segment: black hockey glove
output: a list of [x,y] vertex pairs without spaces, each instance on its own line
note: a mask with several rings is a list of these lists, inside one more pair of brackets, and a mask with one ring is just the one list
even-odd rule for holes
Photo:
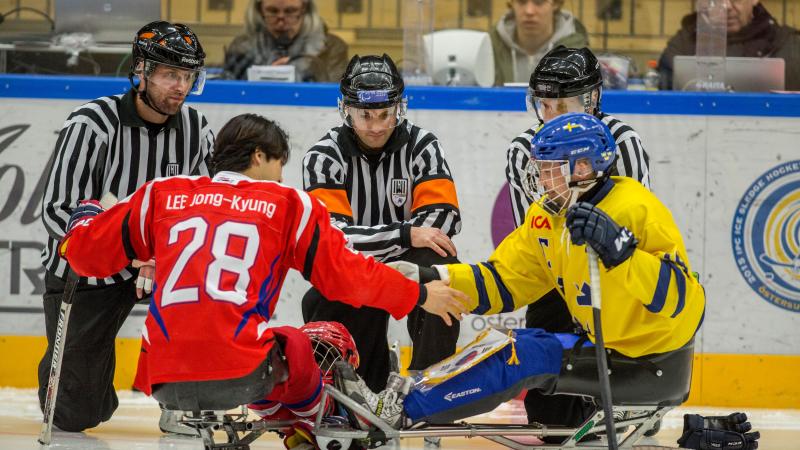
[[752,427],[744,413],[734,413],[727,416],[719,416],[705,417],[695,414],[684,414],[684,428],[682,436],[677,441],[681,448],[704,450],[754,450],[758,448],[759,431],[751,432]]
[[78,203],[80,204],[74,209],[73,208],[67,227],[67,233],[80,224],[84,220],[95,216],[105,211],[99,201],[95,200],[84,200]]
[[610,269],[623,262],[632,255],[638,242],[631,231],[624,227],[621,227],[602,210],[587,202],[579,202],[572,206],[566,214],[566,225],[570,232],[572,242],[576,245],[588,244],[596,251],[606,268]]

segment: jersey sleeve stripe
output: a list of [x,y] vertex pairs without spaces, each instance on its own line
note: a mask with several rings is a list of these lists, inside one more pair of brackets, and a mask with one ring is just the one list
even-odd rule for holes
[[480,315],[485,314],[491,307],[491,303],[486,290],[485,280],[479,266],[477,265],[469,265],[472,271],[474,277],[478,295],[478,306],[470,313]]
[[670,317],[675,318],[683,309],[685,305],[686,289],[686,279],[684,274],[676,265],[671,265],[672,272],[673,272],[677,287],[678,292],[678,296],[676,308],[674,312]]
[[353,215],[351,207],[345,190],[340,188],[334,188],[330,189],[326,188],[316,188],[308,192],[322,202],[326,207],[330,213],[350,217]]
[[303,269],[303,276],[306,280],[310,282],[313,269],[313,265],[316,255],[320,234],[320,230],[318,225],[316,225],[314,231],[310,244],[306,253]]
[[297,190],[296,191],[301,201],[303,206],[303,210],[299,225],[296,231],[295,240],[295,244],[298,243],[308,224],[312,210],[312,206],[311,199],[307,193],[303,191]]
[[665,304],[669,288],[672,271],[670,264],[662,259],[657,282],[652,301],[650,304],[645,306],[651,313],[660,313]]
[[451,179],[440,178],[438,179],[432,179],[416,185],[413,190],[413,203],[411,207],[412,214],[418,209],[425,206],[435,204],[449,204],[458,209],[458,201],[455,186]]
[[124,250],[127,257],[132,260],[136,258],[136,253],[131,242],[130,236],[129,221],[131,212],[129,210],[122,222],[121,238]]
[[515,307],[512,295],[504,283],[499,274],[492,263],[481,263],[482,266],[489,270],[499,291],[503,307],[501,311],[502,313],[515,311]]
[[148,245],[147,240],[145,234],[145,219],[149,208],[150,194],[153,184],[152,182],[147,184],[142,201],[140,212],[139,222],[141,237],[142,242],[145,246]]

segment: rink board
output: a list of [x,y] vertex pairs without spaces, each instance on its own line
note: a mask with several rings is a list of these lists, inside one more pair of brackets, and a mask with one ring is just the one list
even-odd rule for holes
[[[693,401],[706,404],[786,407],[800,405],[800,269],[794,267],[800,231],[792,212],[798,209],[796,181],[800,176],[800,133],[800,96],[610,93],[604,96],[604,109],[632,125],[639,132],[649,154],[654,190],[671,209],[682,230],[693,269],[700,273],[708,298],[705,322],[698,336]],[[40,203],[48,162],[61,125],[72,109],[90,98],[124,91],[125,80],[0,76],[0,163],[0,354],[11,356],[0,359],[0,385],[34,386],[36,365],[44,347],[41,307],[42,271],[38,258],[45,232],[40,220]],[[509,140],[531,125],[533,118],[521,110],[525,97],[522,89],[409,88],[409,119],[438,135],[456,181],[463,219],[462,233],[454,239],[462,262],[484,261],[494,248],[493,238],[507,231],[509,201],[504,193],[505,150]],[[301,187],[301,155],[331,127],[341,122],[335,108],[336,88],[331,85],[258,85],[242,83],[211,84],[195,106],[204,113],[215,131],[236,113],[255,112],[277,120],[291,136],[292,156],[284,171],[285,183]],[[131,384],[145,307],[137,306],[121,332],[121,355],[117,381],[121,387]],[[300,324],[299,301],[309,284],[293,273],[287,279],[274,319],[276,324]],[[523,327],[522,313],[491,317],[467,317],[462,323],[462,343],[486,326]],[[786,200],[765,213],[763,206],[769,192]],[[760,259],[759,238],[773,257],[768,271]],[[403,324],[392,324],[393,336],[406,343]]]

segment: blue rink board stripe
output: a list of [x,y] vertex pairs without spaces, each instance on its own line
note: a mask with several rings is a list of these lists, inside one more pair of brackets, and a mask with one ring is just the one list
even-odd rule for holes
[[[800,94],[767,94],[745,93],[731,94],[672,92],[606,91],[603,95],[603,110],[612,113],[683,115],[800,117]],[[337,84],[252,83],[236,81],[211,81],[207,82],[203,95],[189,97],[190,103],[208,103],[335,107],[339,93]],[[107,95],[125,92],[129,86],[128,80],[122,78],[25,75],[0,75],[0,98],[39,98],[88,100]],[[496,88],[409,86],[406,90],[410,107],[416,109],[511,111],[523,111],[525,107],[525,88]]]

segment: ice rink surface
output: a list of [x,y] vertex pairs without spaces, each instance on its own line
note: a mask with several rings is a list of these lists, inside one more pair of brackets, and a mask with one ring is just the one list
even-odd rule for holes
[[[203,449],[200,438],[165,436],[158,430],[159,409],[155,401],[139,393],[123,391],[119,394],[120,406],[110,421],[84,433],[66,433],[54,430],[51,448],[62,450],[68,449],[163,450]],[[2,388],[0,392],[0,449],[21,450],[47,448],[39,446],[37,439],[42,421],[35,390]],[[748,415],[755,430],[761,431],[760,450],[800,450],[800,410],[744,410]],[[666,417],[660,433],[655,437],[640,441],[638,445],[657,445],[677,448],[676,440],[682,431],[684,413],[696,413],[706,415],[720,415],[732,413],[733,409],[685,407],[670,412]],[[490,414],[473,418],[468,421],[504,423],[524,423],[525,414],[521,401],[513,401],[502,406]],[[506,448],[481,438],[449,438],[443,440],[441,447],[448,450],[499,449]],[[284,449],[280,439],[274,434],[265,434],[251,445],[251,449]],[[408,439],[399,444],[404,449],[423,449],[427,445],[420,439]]]

